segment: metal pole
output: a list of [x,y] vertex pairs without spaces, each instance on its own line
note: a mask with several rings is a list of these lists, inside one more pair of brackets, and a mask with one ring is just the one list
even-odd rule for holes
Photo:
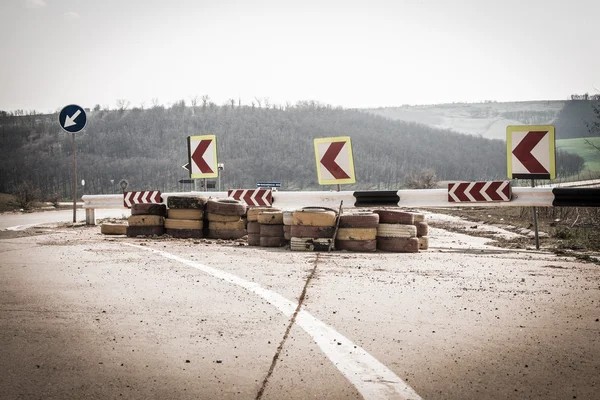
[[207,178],[204,178],[203,182],[204,186],[204,190],[206,193],[207,189]]
[[219,174],[218,177],[218,190],[220,193],[221,189],[221,174]]
[[76,178],[77,180],[76,167],[76,154],[75,137],[75,133],[72,133],[72,143],[73,165],[73,223],[77,222],[76,221],[76,205],[77,189],[77,185]]
[[337,184],[337,191],[340,192],[341,190],[341,185],[339,184]]
[[[532,208],[533,212],[533,216],[534,224],[535,235],[536,249],[539,250],[540,248],[539,236],[538,227],[538,221],[537,208],[538,207],[534,206]],[[535,184],[534,179],[532,179],[531,182],[531,187],[534,188]]]

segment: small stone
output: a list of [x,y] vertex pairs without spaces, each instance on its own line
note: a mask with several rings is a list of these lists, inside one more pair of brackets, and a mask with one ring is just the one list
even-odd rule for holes
[[219,359],[215,361],[217,362],[215,363],[221,364],[222,362],[223,361]]
[[190,360],[185,360],[185,363],[190,363]]

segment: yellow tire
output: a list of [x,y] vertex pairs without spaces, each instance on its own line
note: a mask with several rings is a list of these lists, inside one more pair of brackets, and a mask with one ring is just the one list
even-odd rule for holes
[[128,217],[128,226],[164,226],[164,217],[155,215],[136,215]]
[[200,209],[169,209],[166,216],[170,219],[198,220],[203,220],[203,211]]
[[276,225],[283,225],[283,212],[267,212],[263,211],[258,214],[257,218],[257,222],[261,224]]
[[319,226],[324,227],[331,226],[335,226],[336,220],[336,214],[334,211],[324,210],[320,210],[309,209],[305,210],[301,210],[295,211],[292,216],[293,221],[293,225],[314,226]]
[[238,220],[240,221],[232,222],[209,222],[209,229],[214,230],[244,230],[246,229],[246,225],[244,220]]
[[413,225],[389,224],[383,223],[385,224],[379,224],[377,230],[377,236],[382,237],[386,237],[405,238],[416,237],[417,233],[417,228]]
[[111,235],[125,235],[126,231],[127,225],[121,224],[110,224],[106,223],[101,225],[101,232],[102,234]]
[[282,211],[282,210],[278,208],[268,207],[249,207],[247,211],[247,217],[248,221],[255,222],[257,221],[258,214],[261,212],[273,212]]
[[377,235],[377,228],[339,228],[337,234],[336,239],[344,241],[347,240],[375,240]]
[[210,222],[237,222],[241,220],[241,217],[236,215],[222,215],[211,213],[207,213],[207,220]]
[[165,229],[186,229],[199,230],[203,229],[203,220],[187,219],[177,219],[167,218],[165,221]]

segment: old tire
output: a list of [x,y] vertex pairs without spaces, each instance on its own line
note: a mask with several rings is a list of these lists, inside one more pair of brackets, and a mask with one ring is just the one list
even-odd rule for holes
[[384,251],[393,252],[409,252],[411,253],[418,252],[419,248],[419,243],[418,238],[414,237],[407,238],[399,237],[377,237],[377,249]]
[[413,215],[414,223],[416,224],[418,222],[425,222],[425,215],[420,213],[412,213]]
[[257,222],[248,222],[247,226],[247,230],[248,234],[260,234],[260,224]]
[[377,228],[339,228],[336,236],[336,240],[344,241],[348,241],[350,240],[354,241],[371,240],[375,240],[377,235]]
[[373,212],[379,215],[379,224],[397,224],[414,225],[414,216],[412,213],[395,210],[376,210]]
[[111,235],[126,235],[126,231],[127,225],[121,224],[113,224],[105,223],[101,225],[101,232],[102,234]]
[[304,226],[330,227],[335,226],[336,220],[336,213],[327,209],[313,208],[301,209],[303,210],[294,211],[292,217],[293,225]]
[[165,221],[165,228],[173,230],[181,229],[190,230],[190,229],[195,230],[203,230],[203,221],[194,219],[177,219],[167,218]]
[[245,220],[241,219],[239,221],[233,222],[209,222],[209,229],[218,230],[246,230],[246,227]]
[[385,224],[379,223],[376,236],[381,237],[386,237],[405,238],[416,237],[417,230],[416,226],[412,225],[392,224]]
[[206,217],[209,222],[236,222],[241,220],[241,217],[237,215],[223,215],[211,213],[206,213]]
[[319,238],[321,239],[313,238],[300,238],[292,237],[290,241],[290,249],[293,251],[328,251],[333,239],[327,239]]
[[131,208],[131,215],[156,215],[166,217],[167,211],[166,205],[162,204],[148,203],[142,203],[138,204],[133,204]]
[[420,236],[422,237],[418,237],[419,245],[419,250],[428,250],[429,245],[428,236]]
[[160,225],[161,226],[128,226],[126,229],[126,234],[128,237],[149,236],[161,236],[164,234],[165,230],[164,226]]
[[283,211],[283,224],[289,226],[293,225],[293,212],[291,211]]
[[257,221],[261,224],[283,225],[283,212],[266,212],[264,211],[259,213],[257,217]]
[[339,219],[339,228],[377,228],[379,221],[379,215],[374,213],[368,212],[370,213],[363,213],[349,214],[341,215]]
[[260,224],[260,236],[263,237],[275,237],[284,238],[284,225]]
[[425,222],[416,222],[415,224],[417,231],[417,237],[426,236],[428,235],[428,224]]
[[169,196],[167,199],[167,207],[170,209],[204,209],[207,201],[207,199],[203,197],[197,196]]
[[223,215],[236,215],[241,216],[246,214],[247,208],[245,202],[233,199],[209,199],[207,203],[207,211],[211,213]]
[[172,219],[195,220],[202,220],[204,214],[201,209],[169,209],[167,213],[167,218]]
[[247,213],[247,217],[249,222],[250,221],[256,222],[257,220],[258,214],[261,212],[273,212],[282,211],[281,209],[272,207],[267,207],[262,206],[258,207],[252,207],[248,208]]
[[248,233],[248,245],[251,246],[260,246],[260,238],[261,238],[260,234],[250,233]]
[[377,247],[377,240],[336,240],[335,244],[336,250],[343,250],[355,252],[371,252],[376,251]]
[[204,237],[203,230],[201,229],[170,229],[166,228],[166,234],[174,238],[188,239],[189,238],[202,238]]
[[133,215],[128,218],[128,226],[164,226],[164,217],[156,215]]
[[291,237],[304,238],[332,238],[336,228],[332,226],[328,227],[309,226],[297,225],[292,225],[290,228]]
[[223,239],[230,240],[239,239],[247,235],[247,231],[239,229],[235,230],[212,229],[211,230],[209,226],[209,237],[215,239]]
[[282,237],[273,237],[261,236],[259,240],[260,242],[260,246],[263,247],[281,247],[286,245],[287,244],[287,240],[286,240]]

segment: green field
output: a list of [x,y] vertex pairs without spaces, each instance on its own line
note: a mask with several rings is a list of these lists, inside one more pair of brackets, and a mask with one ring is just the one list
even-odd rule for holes
[[561,150],[580,155],[585,161],[585,171],[590,171],[593,173],[600,173],[600,153],[584,142],[584,139],[587,139],[600,148],[600,137],[591,137],[589,138],[560,139],[556,141],[557,150]]

